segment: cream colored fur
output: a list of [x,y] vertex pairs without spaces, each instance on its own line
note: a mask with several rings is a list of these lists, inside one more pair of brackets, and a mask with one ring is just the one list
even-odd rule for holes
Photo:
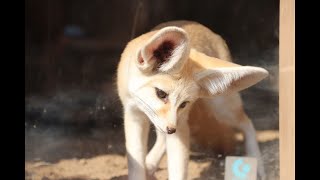
[[[258,172],[260,178],[264,180],[265,176],[259,148],[255,136],[255,130],[251,121],[244,112],[239,94],[237,92],[256,84],[267,76],[268,72],[263,68],[248,66],[242,66],[231,62],[231,55],[225,42],[221,37],[199,23],[187,21],[175,21],[159,25],[149,32],[140,36],[129,42],[121,56],[117,73],[117,81],[118,93],[124,109],[124,118],[126,145],[128,160],[128,174],[129,180],[144,180],[155,172],[164,152],[168,157],[168,168],[169,180],[187,180],[188,170],[190,135],[194,130],[201,131],[201,126],[197,127],[197,122],[203,122],[201,118],[212,119],[242,131],[246,139],[246,151],[249,156],[257,157],[259,161]],[[157,128],[157,141],[149,153],[147,151],[147,144],[150,122]],[[164,98],[159,98],[156,92],[156,88],[160,89],[169,95]],[[168,129],[176,129],[175,133],[169,133]],[[180,107],[186,102],[184,108]]]

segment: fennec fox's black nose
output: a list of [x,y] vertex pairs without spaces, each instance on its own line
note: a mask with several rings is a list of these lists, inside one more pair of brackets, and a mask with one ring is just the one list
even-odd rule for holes
[[167,127],[167,132],[168,134],[172,134],[176,132],[176,129],[175,128]]

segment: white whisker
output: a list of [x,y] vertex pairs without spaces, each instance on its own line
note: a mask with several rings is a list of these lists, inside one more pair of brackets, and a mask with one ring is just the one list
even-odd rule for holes
[[[162,130],[163,129],[159,127],[162,127],[157,123],[159,122],[161,122],[158,118],[155,112],[150,106],[151,105],[149,105],[139,97],[136,95],[134,95],[135,98],[140,105],[144,107],[143,110],[149,118],[150,120],[158,130],[164,133],[166,133]],[[153,119],[157,119],[159,121],[157,122]]]

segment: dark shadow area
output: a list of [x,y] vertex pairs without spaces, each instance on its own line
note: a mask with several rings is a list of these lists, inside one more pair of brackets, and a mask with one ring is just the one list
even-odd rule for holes
[[115,128],[115,130],[103,129],[96,129],[89,128],[84,131],[83,130],[80,134],[79,129],[73,129],[69,127],[51,127],[47,128],[37,127],[39,128],[29,129],[25,136],[25,155],[26,161],[43,161],[51,163],[55,163],[61,160],[66,159],[77,159],[90,158],[105,154],[114,154],[125,155],[124,138],[123,130],[120,128]]
[[242,97],[245,110],[249,117],[253,122],[254,125],[257,130],[279,130],[279,110],[278,106],[279,102],[279,96],[277,92],[271,92],[265,89],[261,88],[253,87],[253,88],[245,90],[241,93],[241,97]]

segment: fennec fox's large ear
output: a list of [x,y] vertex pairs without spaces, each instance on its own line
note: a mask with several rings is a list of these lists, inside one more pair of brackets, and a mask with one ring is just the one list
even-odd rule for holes
[[254,85],[268,76],[268,71],[264,69],[259,67],[247,66],[243,66],[226,61],[211,57],[210,57],[193,49],[190,52],[190,58],[195,64],[194,77],[197,82],[201,86],[200,97],[211,97],[217,95],[232,93],[240,91]]
[[155,72],[171,72],[180,69],[188,58],[190,50],[189,47],[189,41],[188,37],[186,33],[183,29],[177,27],[172,26],[166,27],[160,30],[155,34],[151,38],[143,47],[139,50],[137,60],[137,65],[140,70],[146,73]]

